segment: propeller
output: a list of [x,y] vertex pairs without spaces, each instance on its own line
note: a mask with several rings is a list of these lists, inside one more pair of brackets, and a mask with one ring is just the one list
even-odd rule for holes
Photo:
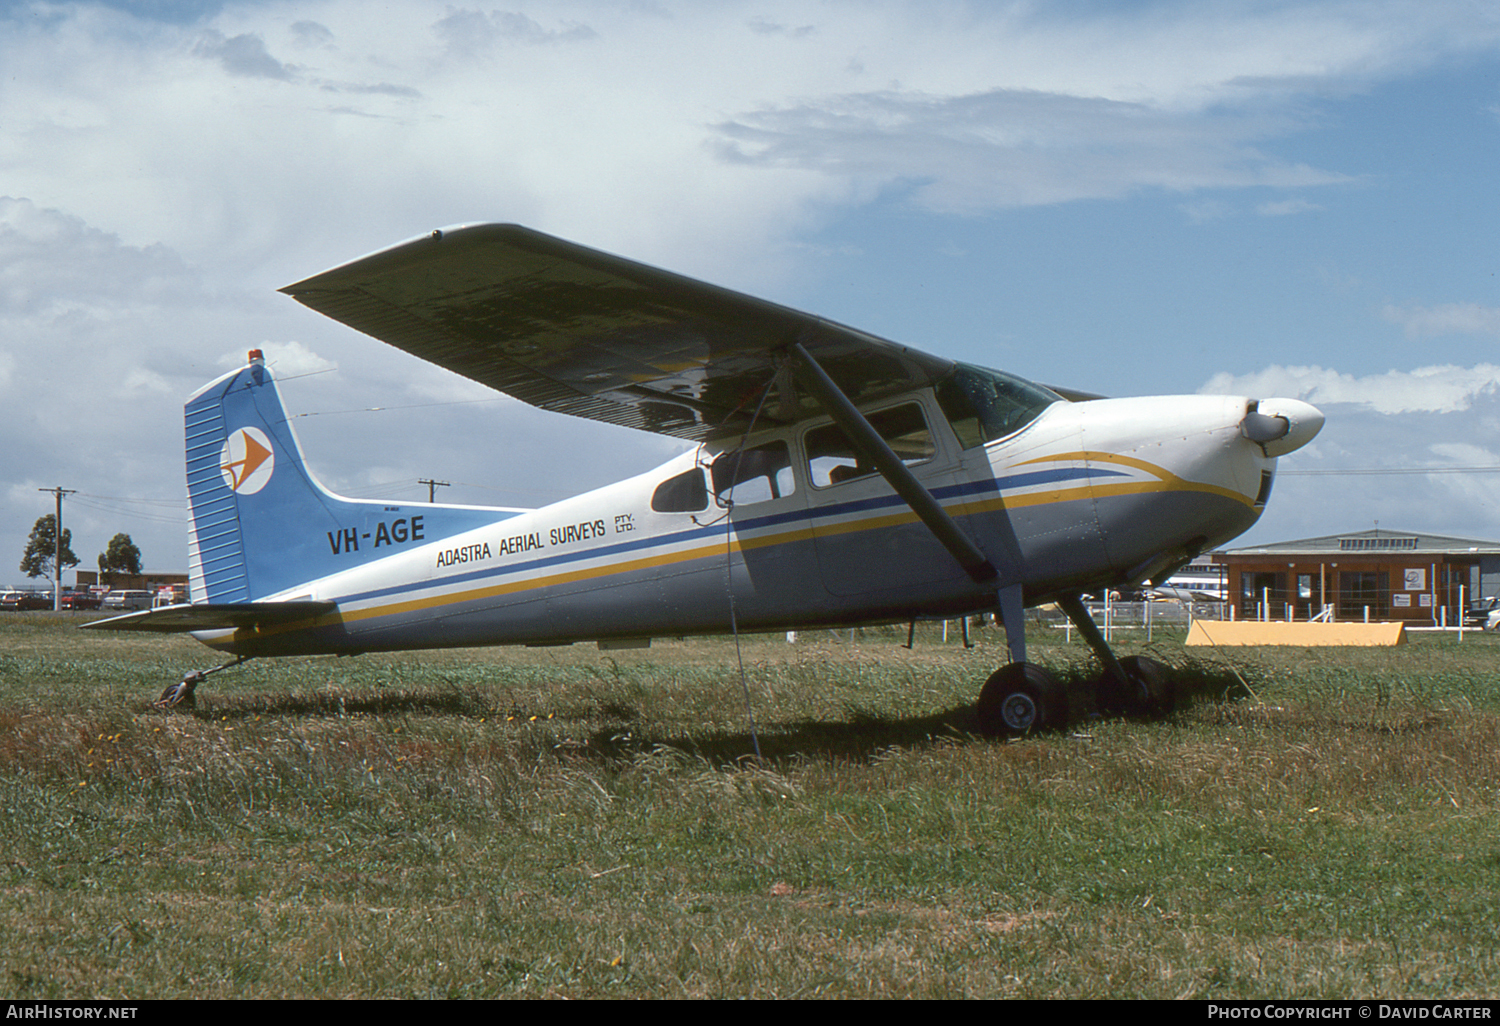
[[1241,424],[1241,432],[1244,437],[1260,445],[1268,457],[1278,457],[1294,451],[1308,443],[1320,432],[1325,419],[1320,410],[1308,403],[1291,398],[1270,398],[1251,402],[1250,408]]

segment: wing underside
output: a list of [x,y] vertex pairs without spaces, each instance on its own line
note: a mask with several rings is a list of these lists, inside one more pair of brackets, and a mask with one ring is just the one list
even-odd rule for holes
[[437,365],[542,408],[696,441],[741,434],[759,407],[762,427],[817,415],[816,402],[800,392],[785,365],[785,348],[800,341],[852,401],[859,403],[930,384],[951,370],[952,362],[811,315],[551,237],[516,225],[478,225],[438,231],[281,289],[321,313]]

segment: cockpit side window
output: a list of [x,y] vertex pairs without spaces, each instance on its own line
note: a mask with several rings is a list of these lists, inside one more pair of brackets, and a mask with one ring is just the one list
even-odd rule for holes
[[936,396],[963,449],[972,448],[1014,433],[1035,419],[1049,406],[1063,399],[1046,388],[1008,374],[965,364],[958,364],[952,373],[936,386]]
[[[808,460],[809,478],[813,485],[820,488],[874,473],[876,468],[857,456],[853,447],[842,430],[835,423],[809,430],[804,437]],[[935,443],[919,404],[911,403],[865,415],[869,423],[902,461],[909,465],[925,462],[935,455]]]
[[666,513],[697,512],[705,510],[708,504],[708,495],[702,469],[695,466],[687,471],[670,478],[658,485],[652,496],[651,507],[653,511]]
[[714,459],[710,470],[715,500],[721,506],[726,506],[731,498],[735,505],[744,505],[785,497],[796,492],[788,444],[783,441],[775,441],[747,449],[724,452]]

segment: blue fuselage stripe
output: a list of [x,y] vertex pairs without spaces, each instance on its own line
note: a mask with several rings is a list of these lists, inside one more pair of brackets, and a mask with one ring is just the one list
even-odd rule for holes
[[[455,588],[588,560],[604,559],[655,549],[665,549],[725,535],[723,521],[641,539],[455,574],[438,579],[411,582],[338,597],[338,601],[353,603],[393,597],[433,588]],[[997,495],[1003,490],[1086,480],[1091,476],[1126,476],[1117,471],[1081,466],[1034,471],[937,488],[932,491],[939,500],[960,500],[985,495]],[[811,527],[849,515],[906,506],[899,495],[884,495],[821,507],[803,508],[760,517],[733,520],[736,536],[798,522]],[[723,511],[713,511],[722,518]]]

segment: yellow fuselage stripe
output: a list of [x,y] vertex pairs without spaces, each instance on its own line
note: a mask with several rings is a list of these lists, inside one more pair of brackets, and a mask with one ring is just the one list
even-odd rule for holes
[[[314,619],[257,630],[237,629],[231,638],[214,640],[226,648],[256,638],[326,626],[344,624],[453,605],[713,557],[724,552],[742,552],[771,546],[916,523],[917,514],[908,510],[834,524],[802,527],[773,534],[711,544],[597,566],[354,610],[333,612]],[[995,511],[1104,497],[1172,491],[1187,491],[1211,494],[1252,505],[1251,500],[1238,491],[1182,479],[1160,467],[1135,458],[1106,453],[1080,452],[1036,458],[1015,466],[1046,462],[1075,461],[1115,462],[1161,476],[1160,480],[1110,484],[1095,484],[956,503],[943,507],[952,515],[966,516]]]

